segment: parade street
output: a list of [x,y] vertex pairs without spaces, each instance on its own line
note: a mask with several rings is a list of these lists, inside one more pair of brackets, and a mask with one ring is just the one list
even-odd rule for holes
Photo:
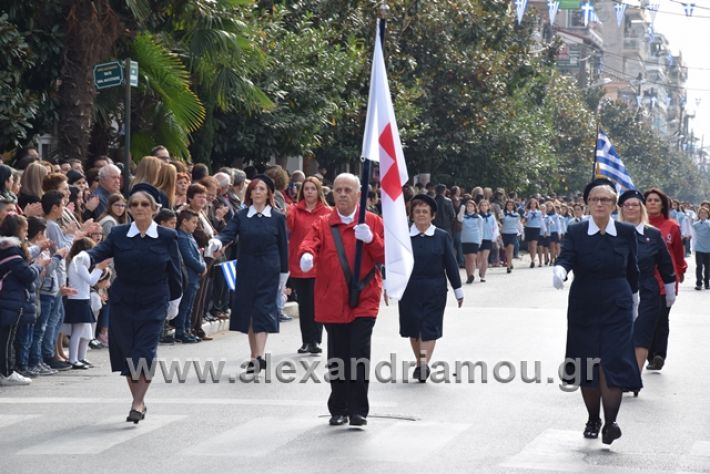
[[[644,388],[637,399],[625,393],[618,421],[624,435],[607,448],[598,440],[586,440],[581,436],[587,416],[579,391],[570,394],[560,389],[557,371],[565,350],[567,292],[552,289],[550,267],[529,269],[527,259],[515,261],[516,269],[508,276],[503,268],[492,268],[486,282],[466,285],[464,307],[458,310],[450,290],[443,334],[432,359],[449,364],[449,383],[404,383],[401,362],[412,360],[409,340],[399,337],[397,305],[382,308],[372,338],[372,365],[396,358],[396,380],[370,382],[370,415],[365,429],[328,425],[327,398],[330,390],[323,378],[325,356],[296,355],[301,342],[297,320],[281,324],[281,333],[270,335],[267,345],[272,367],[289,358],[296,363],[295,382],[280,382],[275,373],[268,384],[263,374],[258,383],[235,380],[237,364],[250,356],[245,334],[218,332],[213,341],[159,347],[159,356],[168,363],[194,360],[227,361],[221,381],[200,383],[193,369],[185,382],[166,383],[158,373],[146,400],[148,415],[138,426],[125,421],[131,403],[124,379],[108,371],[108,350],[92,350],[87,357],[97,366],[89,370],[75,370],[34,379],[30,386],[0,388],[0,427],[13,426],[0,440],[3,473],[53,471],[65,473],[134,472],[186,473],[250,472],[394,473],[399,472],[582,472],[710,472],[710,383],[707,379],[707,341],[710,336],[710,291],[693,291],[694,266],[692,262],[672,313],[668,362],[661,372],[643,374]],[[479,362],[470,384],[466,374],[456,383],[456,362]],[[321,361],[305,384],[298,382],[315,361]],[[522,381],[533,377],[538,362],[541,383]]]

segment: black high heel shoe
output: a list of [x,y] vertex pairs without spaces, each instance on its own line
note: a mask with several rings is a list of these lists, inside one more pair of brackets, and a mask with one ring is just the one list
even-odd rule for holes
[[583,436],[588,439],[597,439],[602,425],[600,418],[595,420],[588,420],[584,429]]
[[620,428],[616,422],[612,422],[605,424],[602,430],[602,443],[609,445],[616,439],[620,438],[622,435]]
[[145,416],[147,411],[147,407],[145,405],[142,411],[131,409],[126,419],[127,422],[132,422],[137,425],[140,421],[145,419]]

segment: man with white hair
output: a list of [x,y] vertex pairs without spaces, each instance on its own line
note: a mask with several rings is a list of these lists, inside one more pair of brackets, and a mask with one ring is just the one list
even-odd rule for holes
[[121,171],[116,165],[108,164],[99,169],[98,175],[99,185],[93,195],[99,198],[99,204],[88,217],[90,217],[96,220],[106,211],[109,195],[120,192],[122,182],[121,177]]
[[[333,187],[335,207],[332,211],[316,220],[311,230],[299,247],[300,269],[305,272],[315,267],[315,321],[324,324],[328,335],[328,361],[331,390],[328,405],[331,416],[330,425],[342,425],[349,421],[350,425],[359,426],[366,425],[369,408],[368,396],[369,364],[372,332],[379,307],[383,281],[378,267],[384,263],[384,230],[382,218],[367,211],[364,223],[358,225],[360,182],[357,176],[345,172],[336,177]],[[350,291],[356,245],[358,240],[363,243],[362,259],[360,272],[357,276],[357,291]]]

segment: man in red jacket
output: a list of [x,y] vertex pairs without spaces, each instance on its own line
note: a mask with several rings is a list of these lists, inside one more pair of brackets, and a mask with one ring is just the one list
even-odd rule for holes
[[[365,223],[357,224],[360,182],[356,175],[345,173],[336,177],[333,187],[335,209],[316,220],[311,230],[299,247],[299,262],[302,271],[308,271],[315,266],[315,321],[324,324],[328,335],[328,361],[331,392],[328,402],[331,425],[342,425],[349,420],[350,425],[359,426],[366,425],[369,406],[367,398],[372,331],[379,308],[382,288],[382,281],[378,266],[384,263],[384,234],[383,223],[380,217],[370,212],[366,213]],[[362,287],[357,306],[351,307],[349,303],[349,282],[345,275],[343,259],[347,261],[348,273],[353,271],[356,240],[363,241],[362,263],[359,277]],[[336,232],[343,250],[339,253]]]

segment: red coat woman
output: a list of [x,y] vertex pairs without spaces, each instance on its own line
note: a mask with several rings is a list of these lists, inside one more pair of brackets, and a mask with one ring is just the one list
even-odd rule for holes
[[[676,222],[669,218],[670,206],[671,201],[665,193],[657,188],[652,188],[644,193],[650,224],[659,229],[671,256],[676,277],[676,295],[678,291],[678,284],[682,282],[687,266],[682,238],[679,226]],[[661,370],[667,356],[667,351],[669,331],[669,317],[670,307],[663,305],[652,343],[649,349],[647,370]],[[657,273],[661,295],[665,295],[665,289],[662,281]]]
[[322,341],[322,324],[315,323],[314,300],[314,290],[316,273],[314,268],[307,272],[302,271],[299,266],[298,251],[299,247],[319,217],[329,214],[331,210],[327,205],[320,181],[314,177],[308,177],[304,181],[296,196],[296,203],[290,206],[287,215],[287,226],[289,234],[289,267],[290,277],[288,286],[295,290],[299,309],[299,322],[302,338],[302,346],[298,349],[298,353],[321,353],[322,349],[318,346]]

